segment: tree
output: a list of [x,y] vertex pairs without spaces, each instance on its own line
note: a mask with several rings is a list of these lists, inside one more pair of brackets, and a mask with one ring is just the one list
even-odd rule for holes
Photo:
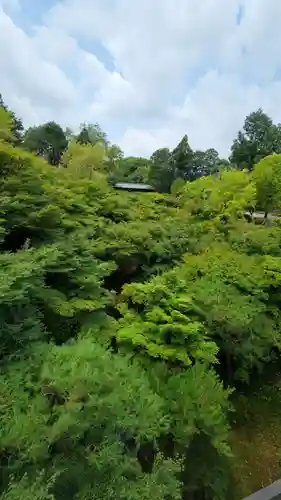
[[[70,131],[63,132],[67,146],[60,161],[66,168],[51,168],[38,154],[48,155],[60,151],[62,143],[54,138],[45,124],[30,132],[33,153],[13,145],[11,114],[0,107],[0,419],[0,500],[30,499],[43,500],[88,500],[94,497],[102,500],[177,499],[231,500],[244,495],[233,495],[231,443],[234,439],[229,427],[230,395],[234,389],[238,396],[246,382],[251,395],[251,381],[281,354],[281,278],[281,224],[258,226],[245,219],[245,211],[259,206],[267,212],[279,209],[281,188],[280,173],[281,155],[274,154],[262,159],[253,172],[241,171],[220,158],[215,149],[191,151],[186,135],[172,152],[165,148],[155,151],[150,159],[124,156],[118,146],[110,143],[98,126],[84,126],[79,143]],[[265,154],[264,140],[272,122],[257,118],[246,121],[243,140]],[[161,192],[136,193],[113,190],[108,179],[150,182]]]
[[64,132],[60,125],[54,122],[50,122],[36,127],[32,127],[27,130],[24,137],[23,144],[25,149],[45,158],[51,165],[58,165],[62,155],[67,145],[67,140]]
[[256,201],[255,198],[256,194],[255,185],[248,173],[235,170],[222,170],[220,174],[216,176],[203,177],[191,183],[186,183],[181,201],[189,212],[204,221],[211,220],[213,225],[217,224],[221,227],[225,227],[226,221],[233,221],[244,216],[245,210],[255,206]]
[[0,140],[8,141],[9,142],[11,141],[13,136],[12,131],[13,124],[12,119],[9,113],[2,107],[0,107]]
[[[185,366],[191,366],[193,362],[198,360],[212,363],[216,362],[217,347],[211,340],[207,339],[205,330],[193,309],[191,298],[181,293],[180,286],[175,292],[168,288],[160,275],[152,279],[151,283],[126,285],[123,289],[122,298],[125,302],[129,303],[131,307],[127,308],[124,303],[120,305],[120,311],[124,316],[124,320],[120,322],[120,327],[117,337],[120,343],[128,341],[137,346],[139,351],[146,352],[149,356],[173,361],[177,361]],[[138,314],[139,306],[143,310],[142,314]]]
[[231,152],[230,161],[240,169],[246,168],[252,170],[255,164],[263,158],[273,153],[281,153],[281,126],[273,124],[271,118],[260,109],[257,110],[246,117],[243,128],[243,131],[240,131],[231,148]]
[[187,135],[185,135],[180,142],[176,147],[170,154],[169,162],[172,168],[173,172],[174,179],[179,178],[183,178],[187,180],[192,180],[193,156],[193,152],[189,144]]
[[265,217],[269,213],[281,207],[281,154],[271,155],[265,158],[256,165],[253,174],[256,185],[257,195],[257,206],[265,212]]
[[215,149],[211,148],[204,151],[194,151],[193,156],[193,169],[190,170],[189,179],[187,180],[194,180],[199,177],[204,176],[212,175],[218,172],[220,161],[218,152]]
[[82,144],[75,141],[71,141],[68,146],[62,157],[62,163],[74,176],[92,180],[96,179],[96,180],[104,178],[106,180],[105,174],[108,171],[109,163],[105,149],[103,145],[99,143],[94,145],[90,144]]
[[22,120],[17,117],[14,112],[9,109],[5,104],[3,100],[2,94],[0,92],[0,110],[2,109],[8,113],[10,117],[11,121],[11,127],[12,137],[10,137],[10,141],[13,145],[17,146],[21,144],[23,137],[24,126],[23,125]]
[[264,294],[268,287],[277,285],[275,273],[267,274],[272,262],[258,257],[241,255],[226,244],[214,244],[197,255],[186,254],[183,264],[168,271],[160,276],[154,277],[147,283],[126,285],[123,289],[119,309],[123,316],[117,335],[120,344],[136,346],[138,355],[146,355],[188,367],[197,362],[215,363],[218,356],[226,369],[226,377],[231,383],[234,377],[247,380],[253,369],[260,366],[262,362],[268,358],[273,345],[279,345],[278,322],[268,312],[272,306],[268,305]]
[[[127,357],[115,356],[88,337],[63,346],[40,344],[19,361],[11,362],[1,379],[1,423],[0,444],[2,449],[9,450],[11,467],[7,467],[2,485],[8,482],[12,473],[16,473],[19,478],[24,465],[33,464],[27,468],[26,481],[33,481],[39,488],[38,479],[44,468],[46,480],[54,482],[51,489],[55,499],[84,499],[92,497],[109,500],[129,498],[133,500],[143,499],[150,500],[152,492],[155,500],[161,500],[167,496],[172,499],[180,499],[180,483],[177,478],[181,465],[175,460],[165,459],[159,451],[156,440],[169,427],[169,419],[165,414],[163,401],[151,388],[148,380],[140,368]],[[21,457],[21,464],[13,459],[18,452]],[[14,498],[10,491],[2,498]],[[20,485],[12,484],[14,488],[20,490]],[[43,495],[39,500],[49,498]]]
[[118,145],[114,144],[110,145],[109,145],[107,149],[107,156],[109,160],[112,164],[113,167],[115,163],[123,158],[124,154],[122,150]]
[[213,370],[197,362],[191,369],[181,371],[161,365],[151,370],[153,374],[153,384],[163,396],[167,406],[167,410],[172,422],[170,439],[166,440],[165,444],[166,449],[173,449],[175,454],[178,450],[184,457],[184,467],[182,472],[183,490],[183,498],[191,499],[195,498],[218,499],[232,498],[232,484],[231,469],[233,465],[231,452],[228,441],[228,428],[227,415],[230,407],[228,398],[232,391],[224,389],[218,377]]
[[172,184],[174,180],[174,173],[172,168],[170,164],[170,152],[168,148],[162,148],[157,150],[152,154],[150,159],[151,163],[148,178],[149,182],[160,192],[169,192]]
[[[126,285],[121,295],[122,302],[119,309],[123,316],[119,323],[117,338],[119,350],[132,350],[151,376],[153,386],[158,393],[163,396],[167,405],[167,411],[173,423],[170,429],[170,436],[163,440],[165,448],[184,455],[186,466],[183,473],[184,488],[187,494],[195,493],[212,499],[215,491],[217,498],[224,499],[229,488],[228,475],[228,464],[231,454],[227,439],[227,428],[226,414],[228,407],[228,391],[224,391],[215,374],[209,367],[212,363],[216,364],[217,347],[211,338],[206,335],[206,330],[200,318],[200,313],[187,289],[192,285],[184,280],[184,273],[180,270],[157,276],[147,283]],[[222,477],[218,480],[217,474],[220,469]],[[191,466],[195,461],[196,467]]]
[[80,131],[78,135],[71,138],[79,144],[83,146],[89,145],[96,146],[96,150],[104,151],[103,163],[107,165],[108,172],[114,172],[117,167],[117,163],[123,158],[123,153],[121,149],[118,145],[110,143],[105,132],[103,132],[99,124],[85,124],[85,123],[80,126]]
[[64,131],[66,139],[68,143],[75,139],[75,135],[73,131],[70,127],[66,127]]
[[184,192],[184,190],[186,182],[182,179],[178,178],[180,179],[176,179],[171,186],[170,191],[172,195],[177,195]]
[[121,157],[117,158],[110,173],[110,181],[114,183],[119,182],[145,183],[148,181],[149,169],[151,163],[149,159],[138,157]]
[[107,136],[105,132],[104,133],[99,125],[100,124],[87,124],[85,123],[80,126],[80,131],[78,135],[75,137],[76,141],[82,144],[90,144],[94,145],[98,143],[100,143],[105,146],[107,147],[108,143]]
[[154,152],[151,156],[151,160],[153,164],[163,164],[168,163],[170,154],[170,152],[168,148],[162,148],[155,151]]
[[[272,345],[279,345],[278,325],[275,321],[274,312],[275,307],[268,304],[265,292],[271,286],[275,286],[276,275],[272,274],[269,279],[268,271],[269,261],[255,256],[240,255],[238,251],[234,251],[226,245],[214,245],[199,256],[186,257],[184,266],[187,272],[188,288],[193,297],[195,305],[212,339],[215,340],[220,349],[219,358],[226,371],[226,379],[231,383],[236,379],[248,380],[253,370],[259,369],[270,356]],[[184,277],[184,267],[181,271],[181,276]],[[268,314],[272,306],[272,314]]]
[[84,316],[111,301],[101,284],[104,276],[111,273],[115,266],[111,263],[102,262],[97,258],[95,245],[92,239],[98,219],[94,208],[97,199],[105,195],[105,188],[96,186],[94,190],[95,196],[94,201],[91,184],[86,181],[77,182],[77,178],[70,179],[65,169],[51,169],[41,160],[22,150],[14,148],[5,143],[0,143],[0,206],[1,218],[0,233],[1,287],[0,316],[1,356],[18,350],[32,342],[45,337],[46,333],[65,339],[69,338]]
[[189,181],[193,181],[200,177],[216,174],[225,163],[220,159],[217,151],[211,148],[204,151],[193,151],[189,145],[187,136],[184,137],[175,149],[171,152],[167,149],[160,149],[154,152],[151,157],[152,163],[149,176],[150,182],[159,190],[165,192],[170,192],[172,184],[178,179]]

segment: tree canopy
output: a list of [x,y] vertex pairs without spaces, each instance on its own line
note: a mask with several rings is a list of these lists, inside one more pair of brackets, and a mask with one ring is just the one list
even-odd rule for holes
[[[52,122],[27,129],[20,146],[14,140],[14,115],[0,106],[0,355],[1,365],[0,500],[32,499],[45,500],[86,500],[91,498],[125,500],[220,500],[241,498],[234,471],[235,455],[231,440],[235,397],[251,389],[251,380],[280,358],[281,290],[281,224],[278,218],[270,224],[255,224],[255,219],[245,215],[258,209],[270,214],[280,207],[281,155],[258,147],[259,135],[255,121],[248,120],[244,133],[261,154],[269,153],[250,171],[219,157],[217,150],[193,151],[186,135],[172,151],[166,148],[155,151],[150,159],[124,156],[120,148],[112,143],[98,126],[83,126],[77,135]],[[158,189],[152,193],[117,192],[111,184],[120,180],[152,183]]]
[[29,128],[24,135],[23,146],[28,150],[38,155],[43,157],[52,165],[56,165],[60,162],[61,156],[67,146],[67,142],[65,134],[62,128],[56,122],[50,122],[43,125]]
[[2,94],[0,92],[0,108],[1,116],[6,110],[6,116],[9,117],[10,122],[11,120],[10,128],[9,126],[11,133],[9,141],[14,145],[20,145],[22,141],[23,137],[24,127],[22,120],[16,116],[14,112],[8,108],[6,104],[4,102]]
[[281,124],[275,125],[272,120],[261,108],[246,117],[243,128],[243,131],[239,131],[237,137],[234,141],[231,150],[231,162],[235,164],[239,168],[245,168],[252,170],[255,164],[259,162],[263,158],[273,153],[281,153]]

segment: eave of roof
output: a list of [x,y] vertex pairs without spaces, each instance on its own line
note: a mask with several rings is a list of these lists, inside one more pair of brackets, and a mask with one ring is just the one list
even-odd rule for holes
[[115,189],[119,189],[137,191],[155,191],[155,190],[151,185],[139,183],[116,183],[114,186]]

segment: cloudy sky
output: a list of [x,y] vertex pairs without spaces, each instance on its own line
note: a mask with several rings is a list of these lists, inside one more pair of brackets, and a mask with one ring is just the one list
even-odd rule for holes
[[215,147],[223,155],[227,155],[229,147],[246,114],[261,106],[276,121],[281,121],[281,0],[0,0],[0,89],[6,102],[24,121],[26,125],[54,120],[65,126],[75,128],[83,121],[100,123],[111,140],[120,144],[126,154],[149,155],[159,147],[173,147],[186,132],[193,148]]

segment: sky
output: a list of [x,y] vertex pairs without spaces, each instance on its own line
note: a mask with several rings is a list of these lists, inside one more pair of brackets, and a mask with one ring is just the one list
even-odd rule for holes
[[281,0],[0,0],[0,90],[6,103],[24,122],[25,126],[42,123],[52,120],[76,130],[82,122],[99,123],[113,142],[119,144],[127,155],[149,156],[160,147],[174,148],[184,134],[188,135],[191,146],[195,149],[216,148],[222,156],[228,156],[230,147],[247,114],[261,107],[277,122],[281,122]]

